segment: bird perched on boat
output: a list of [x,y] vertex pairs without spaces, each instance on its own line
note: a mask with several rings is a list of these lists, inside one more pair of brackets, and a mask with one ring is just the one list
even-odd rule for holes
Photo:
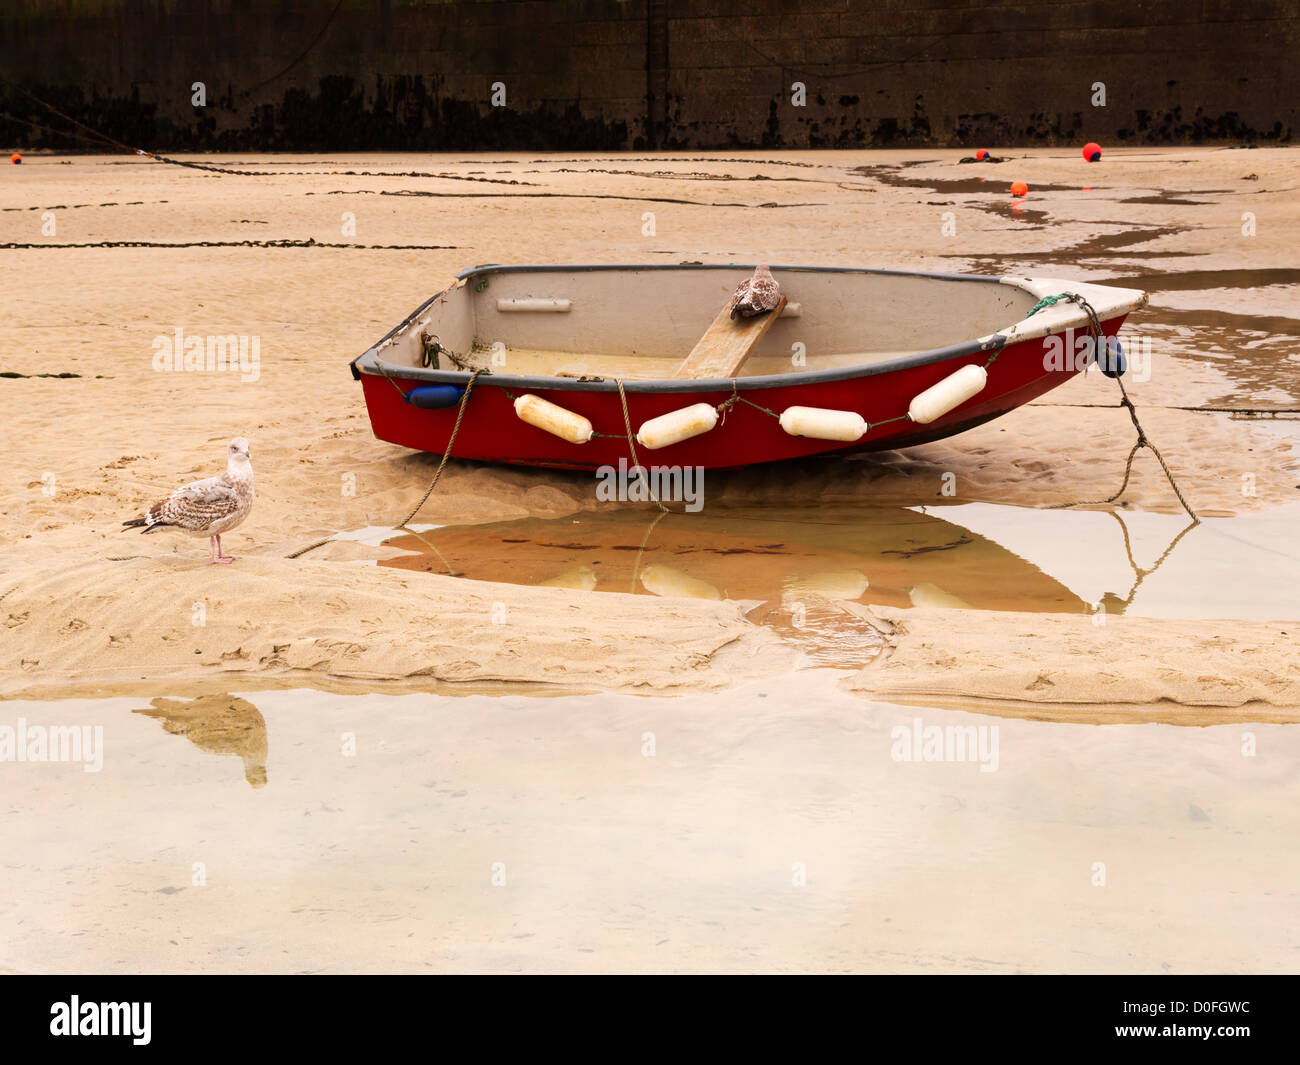
[[780,288],[767,265],[759,265],[752,276],[741,283],[734,292],[731,303],[730,318],[734,320],[738,315],[743,318],[753,318],[772,311],[778,307],[781,297]]
[[236,560],[222,552],[221,535],[240,525],[250,515],[254,500],[253,472],[248,439],[237,437],[227,447],[227,468],[222,474],[187,484],[175,490],[170,496],[151,505],[144,515],[124,522],[124,527],[142,527],[144,534],[159,528],[175,528],[189,536],[209,538],[212,564],[227,564]]

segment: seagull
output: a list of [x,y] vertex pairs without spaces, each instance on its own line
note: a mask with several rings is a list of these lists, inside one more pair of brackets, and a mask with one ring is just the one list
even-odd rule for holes
[[124,527],[142,527],[144,533],[163,527],[173,527],[192,537],[209,536],[212,564],[228,564],[236,560],[222,552],[220,535],[238,526],[248,517],[254,502],[253,472],[248,439],[237,437],[227,447],[227,468],[223,474],[190,483],[178,488],[165,499],[152,504],[144,515],[124,522]]
[[730,318],[734,320],[738,315],[743,318],[752,318],[775,310],[779,304],[781,296],[779,286],[767,265],[759,265],[752,276],[740,284],[734,292],[731,303]]

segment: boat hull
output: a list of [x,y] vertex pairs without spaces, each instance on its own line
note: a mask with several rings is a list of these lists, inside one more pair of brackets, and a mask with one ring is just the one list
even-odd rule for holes
[[[505,464],[589,470],[633,461],[626,424],[633,432],[647,420],[696,403],[722,405],[735,394],[745,401],[731,404],[712,431],[655,451],[636,446],[636,458],[644,465],[732,468],[823,454],[903,448],[954,435],[998,417],[1056,388],[1080,371],[1076,368],[1050,369],[1053,345],[1059,352],[1060,338],[1051,335],[1006,344],[988,367],[988,382],[979,394],[927,425],[903,418],[913,398],[965,365],[986,365],[991,352],[977,351],[915,365],[873,368],[873,372],[831,380],[796,380],[788,384],[751,384],[741,377],[733,387],[703,381],[699,389],[650,390],[639,381],[626,386],[627,420],[617,388],[578,387],[562,379],[549,379],[544,387],[497,383],[491,373],[478,376],[451,451],[455,457]],[[404,400],[404,394],[428,382],[427,375],[406,377],[395,369],[388,374],[360,374],[372,428],[377,438],[412,449],[438,454],[446,453],[459,408],[424,409]],[[790,436],[780,426],[776,416],[791,405],[858,411],[873,426],[859,440],[849,443]],[[573,444],[518,419],[512,400],[527,391],[590,420],[598,436],[582,444]],[[1119,314],[1101,322],[1106,336],[1115,337],[1127,314]]]

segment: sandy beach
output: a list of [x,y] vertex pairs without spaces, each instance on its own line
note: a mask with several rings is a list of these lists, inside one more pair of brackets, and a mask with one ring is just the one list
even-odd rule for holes
[[[689,160],[481,155],[468,158],[371,157],[222,159],[220,164],[283,176],[242,178],[122,158],[34,156],[5,175],[0,237],[39,247],[7,250],[4,371],[29,376],[2,381],[13,450],[3,488],[6,594],[0,685],[9,693],[74,685],[81,678],[125,680],[133,669],[199,678],[218,668],[274,675],[352,676],[345,656],[363,655],[362,676],[397,681],[439,670],[406,654],[411,643],[437,644],[459,663],[454,680],[547,679],[558,668],[569,682],[610,688],[713,687],[721,674],[711,658],[746,632],[739,610],[680,600],[580,607],[585,595],[402,582],[325,563],[381,556],[386,549],[335,544],[297,561],[282,556],[323,536],[395,522],[417,501],[436,461],[374,440],[346,363],[465,265],[485,261],[649,261],[706,257],[994,272],[1018,268],[1095,280],[1118,276],[1152,291],[1152,305],[1127,327],[1153,345],[1150,378],[1130,386],[1144,423],[1202,516],[1231,516],[1297,499],[1294,422],[1172,409],[1182,406],[1294,407],[1296,279],[1288,257],[1300,223],[1289,150],[1117,150],[1091,170],[1065,152],[1029,151],[975,173],[951,152],[702,155]],[[1132,430],[1116,399],[1109,381],[1087,374],[1016,414],[956,438],[898,453],[720,474],[710,479],[709,502],[806,505],[840,502],[910,505],[934,501],[941,472],[956,474],[957,498],[1028,507],[1108,497],[1118,487]],[[257,516],[229,539],[245,562],[237,574],[208,570],[202,550],[177,536],[123,534],[118,523],[176,484],[219,468],[224,441],[240,433],[253,440],[258,474]],[[440,525],[575,515],[598,508],[589,477],[453,464],[419,520]],[[153,371],[153,338],[180,327],[191,333],[260,336],[259,379]],[[463,651],[484,638],[481,602],[505,602],[519,622],[549,631],[580,611],[595,647],[618,646],[615,659],[539,642],[525,629],[513,651],[516,669]],[[438,251],[384,251],[362,248],[65,247],[119,240],[175,244],[308,239],[321,243],[446,245]],[[1175,514],[1179,507],[1150,453],[1140,454],[1124,505]],[[196,599],[219,599],[201,654],[175,646]],[[1045,189],[1014,208],[1000,186],[1015,175]],[[669,641],[628,639],[647,626],[642,611],[661,611]],[[267,647],[313,641],[350,650],[278,656]],[[1018,656],[982,618],[989,656]],[[255,619],[265,647],[242,649],[236,630]],[[451,609],[458,621],[422,632],[415,620]],[[438,177],[356,177],[339,171],[397,173],[418,168]],[[1255,698],[1292,701],[1286,681]],[[656,213],[656,237],[641,236],[644,210]],[[945,211],[956,216],[956,236],[940,234]],[[355,236],[341,235],[345,211],[355,217]],[[382,636],[385,652],[370,651],[366,632]],[[1254,236],[1241,234],[1245,212],[1256,218]],[[1182,641],[1174,636],[1167,651],[1174,669]],[[1193,677],[1181,701],[1199,703]]]
[[[125,157],[30,155],[0,181],[0,392],[8,452],[0,480],[0,690],[7,716],[104,723],[132,768],[95,777],[93,799],[116,834],[140,814],[162,849],[96,857],[93,877],[7,914],[31,923],[0,942],[0,968],[272,970],[639,970],[1296,971],[1294,938],[1269,939],[1294,899],[1294,870],[1268,864],[1270,847],[1298,826],[1288,812],[1240,837],[1186,812],[1217,792],[1238,817],[1295,805],[1281,772],[1300,715],[1297,371],[1300,367],[1300,188],[1293,149],[1132,148],[1089,167],[1074,150],[1006,150],[999,165],[960,165],[961,151],[255,156],[206,160],[264,176],[226,175]],[[674,586],[596,585],[555,549],[616,513],[626,526],[591,534],[620,551],[654,515],[637,503],[598,503],[590,475],[451,462],[416,521],[462,574],[449,577],[424,546],[360,532],[393,526],[420,500],[438,460],[375,440],[348,363],[467,266],[484,263],[681,261],[807,263],[1070,278],[1146,289],[1152,300],[1123,330],[1152,360],[1128,385],[1142,423],[1203,523],[1192,530],[1152,453],[1140,452],[1120,505],[1050,509],[1114,494],[1135,434],[1112,381],[1090,372],[1012,414],[947,440],[906,450],[709,473],[705,514],[767,514],[790,545],[819,513],[835,528],[769,562],[731,563],[723,542]],[[953,786],[933,774],[907,800],[938,814],[854,837],[854,812],[885,816],[898,768],[887,753],[889,727],[916,712],[938,722],[999,724],[1020,757],[989,791],[977,769]],[[232,436],[250,439],[258,493],[252,519],[224,539],[234,565],[210,566],[207,541],[120,527],[178,484],[219,471]],[[271,725],[266,788],[230,781],[227,763],[132,711],[203,698],[245,701]],[[962,869],[1003,935],[899,935],[882,900],[915,917],[926,845],[991,832],[1008,817],[1017,828],[927,890],[924,906],[956,906]],[[1035,757],[1074,751],[1071,776],[1201,757],[1190,783],[1161,768],[1134,785],[1137,814],[1072,800],[1059,835],[1035,809],[1051,791]],[[464,742],[475,763],[451,773],[479,804],[455,825],[491,825],[536,797],[529,823],[460,851],[447,824],[414,811],[433,771],[415,752]],[[261,338],[257,377],[155,371],[154,339],[176,331]],[[599,753],[641,735],[643,710],[690,734],[675,779],[631,782]],[[1224,914],[1235,860],[1286,894],[1251,912],[1260,928],[1182,948],[1201,918]],[[1090,923],[1089,849],[1105,830],[1134,875],[1109,895],[1102,939],[1076,954],[1061,929]],[[226,887],[164,896],[187,938],[165,935],[152,905],[195,860],[179,841],[198,824],[229,872]],[[1158,835],[1171,841],[1163,858],[1209,876],[1165,928],[1152,930],[1151,891],[1170,899],[1144,855]],[[329,746],[371,715],[391,756],[314,768],[293,743]],[[382,884],[361,872],[409,848],[448,848],[476,880],[411,872]],[[535,870],[532,896],[485,910],[482,883],[502,847]],[[40,790],[73,819],[84,782],[57,769],[34,790],[5,772],[5,800],[37,810]],[[1059,917],[1016,926],[1021,906],[996,890],[1036,847],[1048,857],[1029,895]],[[122,931],[92,947],[45,929],[106,926],[111,885],[131,884]],[[782,876],[812,847],[826,875],[807,896],[735,878]],[[562,862],[551,834],[585,794],[605,804]],[[6,898],[73,860],[33,842],[35,871],[5,869]],[[1275,738],[1263,777],[1227,753],[1246,727]],[[661,568],[688,552],[691,533],[667,523],[642,541]],[[234,828],[285,778],[265,840],[245,845]],[[228,824],[175,801],[191,773],[202,803],[242,791]],[[411,841],[361,844],[369,811],[412,825]],[[256,869],[278,878],[266,928],[246,921]],[[706,796],[658,819],[645,811],[704,774]],[[295,914],[280,957],[265,939],[281,900]],[[421,903],[436,888],[447,920],[428,943]],[[596,927],[579,921],[604,876],[612,896]],[[785,741],[821,768],[818,781],[780,763]],[[319,819],[338,816],[350,842],[329,856]],[[525,736],[541,737],[541,760],[509,776]],[[823,574],[864,573],[857,596],[827,589]],[[892,509],[891,525],[868,533],[855,513]],[[772,841],[739,815],[746,803],[776,825]],[[791,588],[821,628],[795,631]],[[871,746],[833,751],[824,726]],[[744,820],[730,858],[710,846]],[[749,912],[708,913],[730,891]],[[645,880],[601,849],[622,846]],[[512,528],[525,548],[491,554]],[[1031,187],[1022,205],[1005,192],[1017,178]],[[309,815],[310,836],[279,849]],[[571,794],[556,784],[566,773],[587,785]]]

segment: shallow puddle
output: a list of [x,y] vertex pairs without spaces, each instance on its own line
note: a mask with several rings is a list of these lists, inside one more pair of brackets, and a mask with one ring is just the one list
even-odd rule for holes
[[[885,165],[870,165],[854,168],[853,172],[870,178],[892,187],[927,189],[943,194],[971,194],[994,193],[1004,196],[1008,194],[1010,185],[1016,178],[1009,169],[961,178],[942,178],[927,176],[908,176],[912,166],[925,165],[922,161],[915,164],[904,164],[900,167]],[[1071,192],[1080,190],[1080,186],[1055,183],[1034,183],[1033,191],[1056,191]]]
[[[1130,276],[1108,277],[1103,284],[1119,287],[1139,288],[1150,293],[1228,289],[1255,290],[1272,286],[1300,286],[1300,269],[1287,268],[1166,271],[1153,271]],[[1300,307],[1293,302],[1292,308],[1300,312]]]
[[812,640],[857,634],[871,647],[879,646],[854,614],[835,608],[838,603],[1046,612],[1106,612],[1150,617],[1288,619],[1300,616],[1300,550],[1293,535],[1300,504],[1234,518],[1206,520],[1192,528],[1184,516],[1077,510],[1042,510],[975,503],[941,507],[735,508],[712,504],[697,514],[618,509],[556,519],[535,518],[471,526],[448,526],[386,540],[387,545],[413,553],[381,561],[381,565],[512,584],[558,586],[585,590],[742,601],[755,620]]
[[[98,764],[20,762],[0,765],[0,972],[669,971],[1255,972],[1294,970],[1300,943],[1293,919],[1300,859],[1280,842],[1300,834],[1300,731],[1280,726],[1067,725],[880,704],[841,689],[837,673],[820,669],[708,695],[670,698],[607,694],[546,699],[425,694],[348,696],[312,691],[239,691],[196,699],[165,688],[155,697],[2,702],[0,726],[100,728]],[[930,729],[946,738],[941,761],[907,745]]]

